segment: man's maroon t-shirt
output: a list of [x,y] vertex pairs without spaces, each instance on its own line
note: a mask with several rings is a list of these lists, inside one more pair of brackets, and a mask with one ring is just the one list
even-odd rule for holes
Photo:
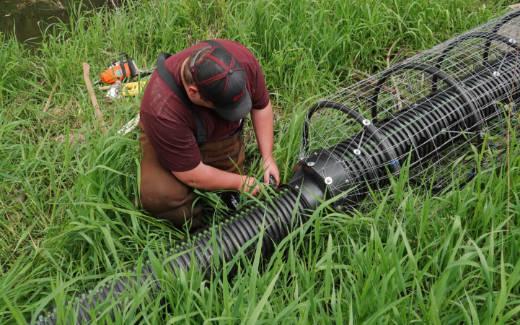
[[[168,170],[175,172],[187,171],[196,167],[202,161],[198,145],[196,141],[196,124],[193,112],[166,84],[155,71],[152,75],[141,103],[140,120],[147,136],[150,140],[157,154],[160,163]],[[239,43],[228,40],[217,40],[217,42],[236,58],[245,70],[247,78],[247,88],[251,96],[253,109],[262,109],[268,105],[269,97],[263,73],[259,64],[251,52]],[[224,139],[237,131],[240,126],[240,121],[233,122],[222,119],[210,109],[192,104],[192,110],[199,110],[199,115],[205,128],[208,142]],[[201,42],[170,57],[165,62],[166,68],[172,75],[182,91],[184,91],[181,82],[181,65],[190,55],[208,44]]]

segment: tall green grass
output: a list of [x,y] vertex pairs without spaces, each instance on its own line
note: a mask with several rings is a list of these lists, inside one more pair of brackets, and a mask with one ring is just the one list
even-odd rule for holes
[[[30,50],[3,35],[0,47],[0,273],[0,324],[24,323],[50,304],[56,305],[64,323],[70,323],[71,311],[63,306],[72,296],[95,286],[100,280],[116,278],[151,256],[159,273],[167,247],[185,235],[148,216],[137,208],[139,151],[136,131],[124,137],[115,132],[138,111],[139,99],[125,99],[115,103],[101,102],[109,132],[105,135],[98,129],[82,79],[81,62],[90,62],[93,72],[100,71],[122,51],[129,53],[141,67],[152,67],[158,53],[165,51],[175,52],[199,40],[215,37],[236,39],[251,48],[262,64],[276,109],[276,156],[285,180],[289,179],[299,148],[301,123],[305,108],[313,101],[386,66],[388,58],[395,61],[432,46],[504,12],[507,2],[466,0],[322,1],[148,1],[127,1],[119,11],[75,12],[71,19],[48,31],[39,49]],[[157,298],[148,299],[146,286],[127,296],[129,308],[119,315],[116,323],[293,323],[516,323],[520,317],[520,231],[519,224],[520,162],[517,137],[512,126],[504,161],[495,160],[492,152],[483,152],[489,162],[468,186],[437,196],[409,184],[404,175],[387,190],[374,194],[366,208],[347,214],[333,211],[326,202],[316,211],[307,225],[282,243],[274,257],[262,264],[258,253],[253,261],[242,260],[236,276],[231,282],[226,276],[232,265],[227,265],[209,281],[202,282],[201,275],[193,271],[176,278],[163,274],[164,289]],[[255,146],[251,138],[248,147],[253,172],[259,173]]]

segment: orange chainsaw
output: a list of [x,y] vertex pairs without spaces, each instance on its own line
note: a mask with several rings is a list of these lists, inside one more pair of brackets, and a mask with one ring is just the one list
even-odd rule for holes
[[147,75],[151,73],[150,71],[140,71],[137,67],[135,63],[126,53],[122,53],[120,58],[118,61],[114,61],[107,69],[100,74],[100,82],[107,84],[113,84],[117,81],[127,81],[137,76],[142,76]]

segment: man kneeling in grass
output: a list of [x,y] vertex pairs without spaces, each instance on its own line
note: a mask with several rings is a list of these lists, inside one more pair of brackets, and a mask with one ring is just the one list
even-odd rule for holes
[[155,217],[168,220],[178,227],[190,220],[192,228],[201,225],[201,207],[194,204],[195,196],[192,189],[247,191],[256,194],[259,189],[255,178],[242,174],[245,155],[242,133],[243,119],[250,113],[264,168],[264,183],[272,177],[279,183],[279,171],[272,154],[273,144],[273,112],[261,67],[251,52],[240,44],[229,40],[209,40],[197,44],[169,57],[159,57],[157,70],[153,74],[142,99],[140,117],[142,159],[140,192],[142,206]]

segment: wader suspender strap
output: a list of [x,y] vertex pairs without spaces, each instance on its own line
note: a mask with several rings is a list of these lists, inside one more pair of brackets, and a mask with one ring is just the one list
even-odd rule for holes
[[181,91],[179,87],[170,73],[166,68],[165,61],[170,55],[164,53],[159,55],[157,62],[157,70],[161,78],[177,96],[181,99],[185,106],[189,108],[191,111],[195,120],[196,126],[196,140],[199,145],[205,143],[207,138],[205,128],[199,113],[192,106],[193,104],[189,101],[184,92]]

